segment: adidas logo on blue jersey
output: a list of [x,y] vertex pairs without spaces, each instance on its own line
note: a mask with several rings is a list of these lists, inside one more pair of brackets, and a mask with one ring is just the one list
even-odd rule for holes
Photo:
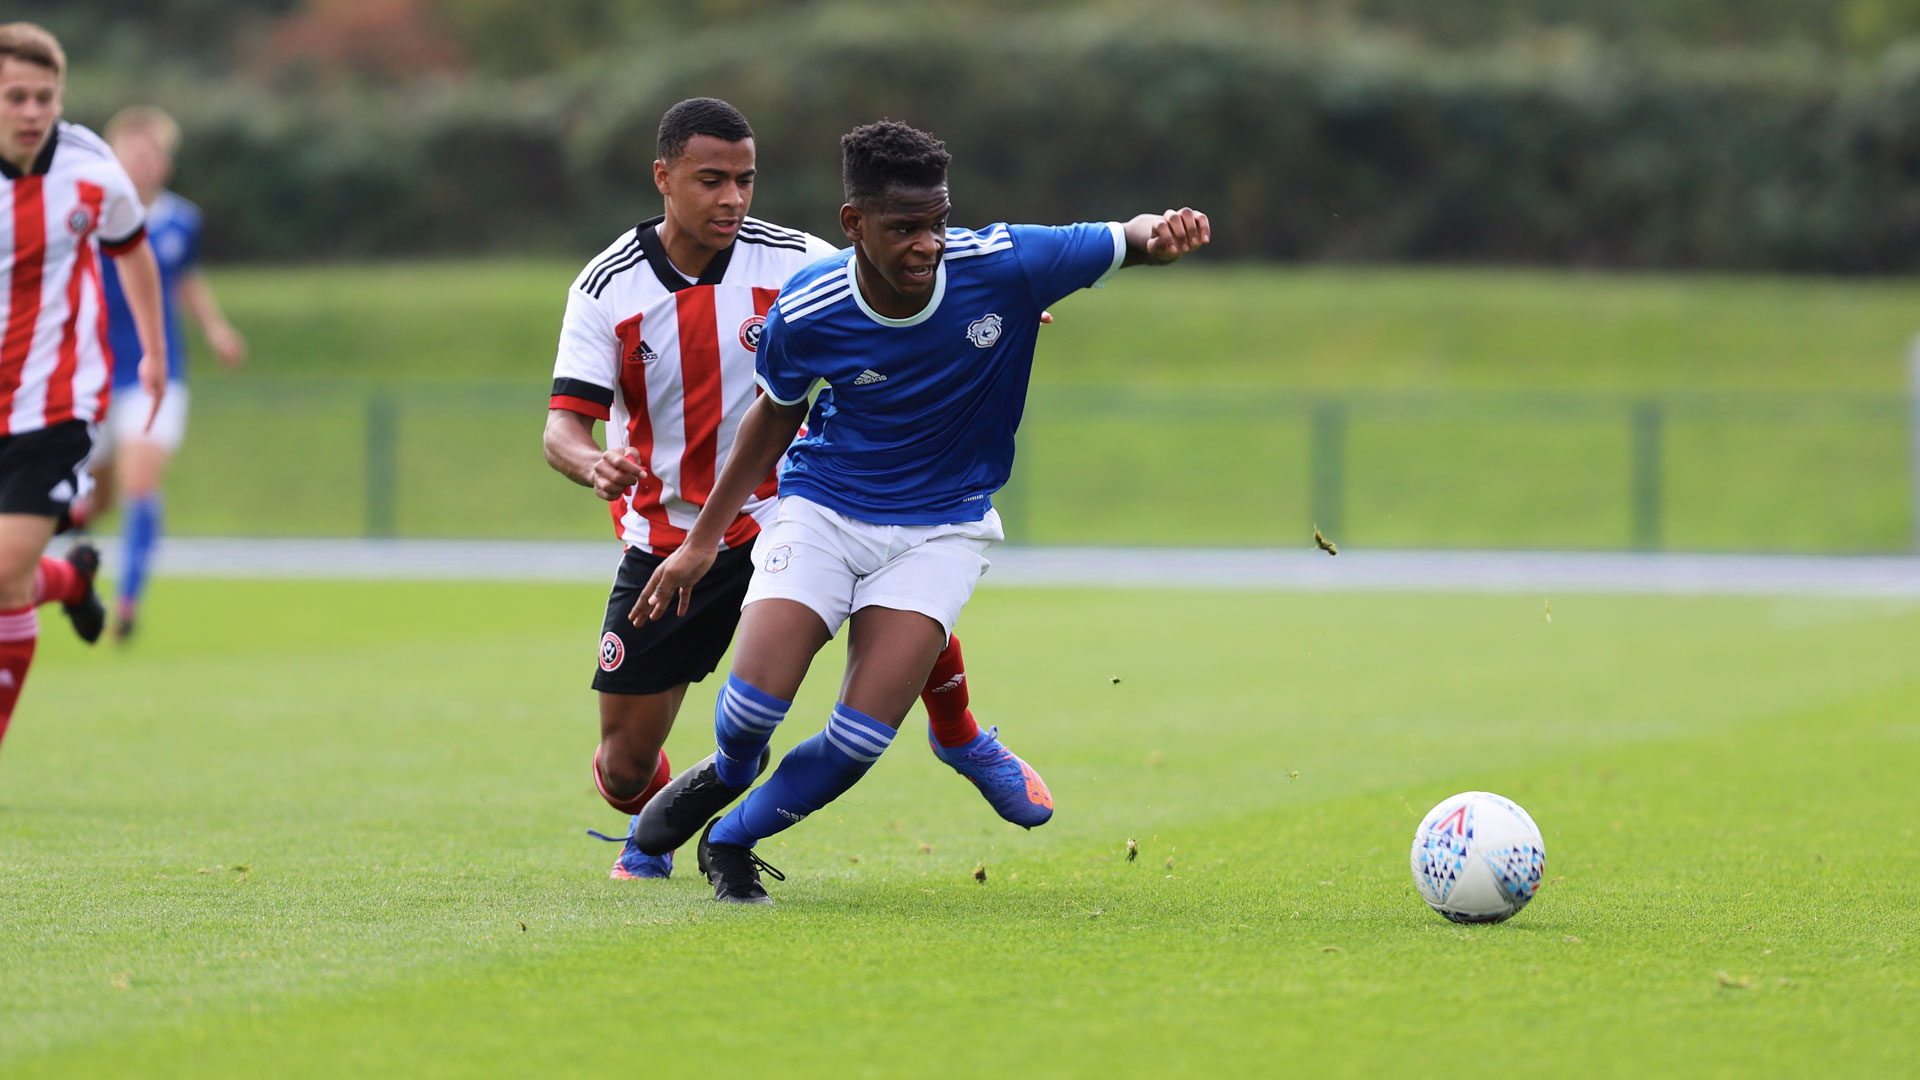
[[854,381],[853,385],[857,386],[868,385],[886,380],[888,377],[869,368],[864,370]]

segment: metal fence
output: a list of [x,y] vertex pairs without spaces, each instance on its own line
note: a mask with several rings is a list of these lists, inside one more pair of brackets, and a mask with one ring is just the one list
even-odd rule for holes
[[[1906,394],[1872,392],[1603,394],[1486,391],[1317,393],[1246,388],[1039,387],[1030,396],[1014,480],[997,499],[1013,540],[1022,542],[1274,546],[1303,544],[1314,526],[1345,544],[1389,547],[1885,552],[1914,547],[1918,413]],[[540,454],[545,388],[527,383],[253,381],[242,376],[196,385],[191,434],[169,487],[175,531],[204,535],[593,537],[610,531],[603,506],[547,468]]]

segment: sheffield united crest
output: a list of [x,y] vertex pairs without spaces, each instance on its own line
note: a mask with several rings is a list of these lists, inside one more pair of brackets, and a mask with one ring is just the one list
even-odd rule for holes
[[750,352],[756,352],[761,338],[765,321],[764,316],[754,315],[745,320],[740,326],[738,334],[741,345]]

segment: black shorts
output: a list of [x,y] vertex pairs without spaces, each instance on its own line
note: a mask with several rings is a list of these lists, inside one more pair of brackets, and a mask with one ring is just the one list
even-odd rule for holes
[[81,420],[69,420],[37,431],[0,436],[0,513],[60,518],[67,510],[70,503],[92,485],[85,469],[95,443],[91,425]]
[[629,548],[619,568],[607,604],[599,650],[599,664],[591,685],[597,691],[626,694],[653,694],[702,679],[713,671],[731,644],[753,568],[750,546],[721,551],[706,575],[694,587],[688,613],[683,617],[671,611],[661,620],[638,628],[628,620],[632,608],[653,572],[665,559],[636,548]]

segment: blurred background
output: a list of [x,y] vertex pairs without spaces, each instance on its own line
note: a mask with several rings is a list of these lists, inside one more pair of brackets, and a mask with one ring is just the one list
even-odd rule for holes
[[96,127],[121,106],[149,101],[173,113],[186,133],[172,187],[204,208],[210,278],[253,359],[227,372],[193,336],[193,417],[167,483],[169,531],[198,536],[611,537],[604,506],[545,466],[539,444],[564,293],[578,268],[631,223],[660,211],[649,173],[658,116],[677,99],[708,94],[734,101],[756,127],[761,172],[754,214],[838,240],[838,136],[854,124],[889,116],[932,130],[954,149],[955,222],[1102,220],[1189,203],[1213,215],[1214,250],[1172,271],[1135,271],[1062,305],[1044,337],[1015,480],[999,500],[1014,540],[1036,544],[1307,546],[1316,524],[1344,546],[1864,553],[1914,550],[1916,418],[1908,355],[1920,308],[1920,0],[1248,0],[891,4],[742,0],[154,0],[34,0],[15,9],[59,34],[70,56],[67,118]]

